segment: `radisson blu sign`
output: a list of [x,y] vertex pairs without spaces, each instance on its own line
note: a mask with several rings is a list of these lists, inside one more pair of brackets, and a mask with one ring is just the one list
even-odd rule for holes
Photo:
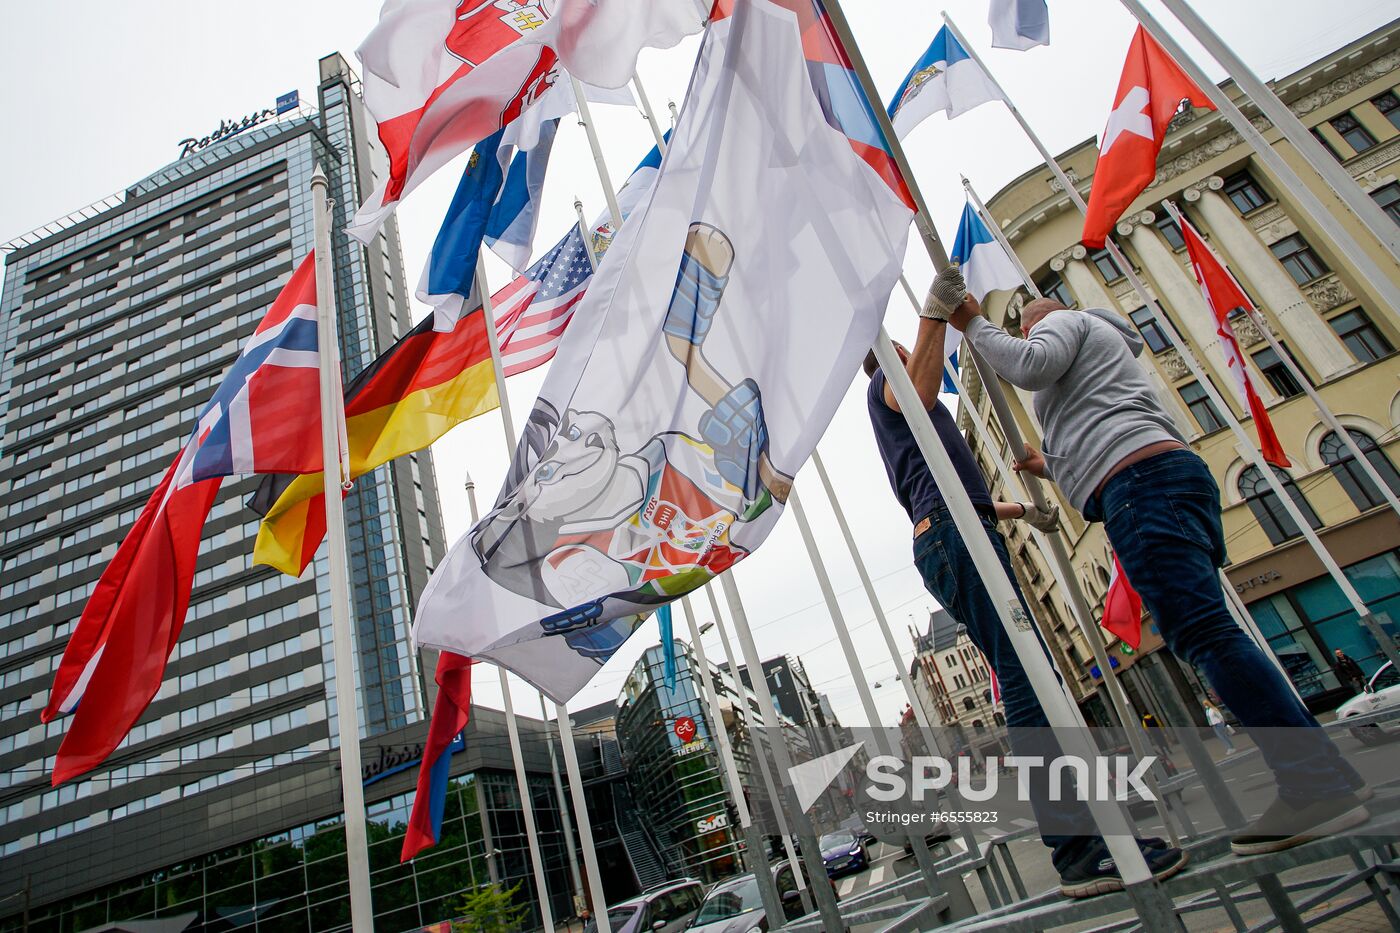
[[223,119],[215,130],[208,135],[198,138],[185,138],[180,141],[181,150],[179,158],[184,158],[197,153],[219,142],[260,124],[270,119],[299,107],[299,92],[294,90],[278,96],[273,108],[266,108],[245,116],[240,120]]

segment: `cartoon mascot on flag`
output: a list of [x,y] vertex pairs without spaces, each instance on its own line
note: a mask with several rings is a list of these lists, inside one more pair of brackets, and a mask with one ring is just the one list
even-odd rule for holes
[[753,520],[787,497],[793,480],[771,464],[760,389],[752,378],[733,385],[704,357],[703,346],[721,304],[735,253],[728,236],[710,224],[693,223],[689,230],[677,280],[662,328],[667,350],[685,369],[687,384],[709,406],[698,422],[698,438],[676,431],[659,434],[631,454],[620,451],[612,420],[598,412],[567,409],[562,414],[542,399],[531,413],[502,496],[470,540],[487,576],[503,587],[561,610],[539,622],[546,634],[563,636],[572,649],[603,664],[645,615],[608,619],[607,601],[659,606],[697,588],[748,554],[731,542],[735,525]]

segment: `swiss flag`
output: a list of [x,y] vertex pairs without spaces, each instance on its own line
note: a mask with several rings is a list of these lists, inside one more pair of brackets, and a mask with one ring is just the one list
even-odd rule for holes
[[1255,389],[1236,335],[1227,315],[1236,309],[1254,310],[1252,304],[1234,278],[1189,223],[1182,216],[1180,225],[1192,267],[1206,301],[1213,313],[1227,364],[1242,400],[1251,414],[1258,433],[1261,452],[1269,464],[1285,469],[1291,465],[1276,435],[1263,402]]
[[1115,554],[1113,572],[1105,602],[1101,626],[1135,650],[1140,648],[1143,604],[1140,595],[1133,589]]
[[1101,138],[1101,144],[1083,228],[1082,242],[1093,249],[1103,248],[1107,235],[1129,204],[1149,185],[1155,176],[1157,158],[1169,124],[1184,100],[1204,109],[1215,109],[1204,94],[1150,35],[1139,25],[1131,43],[1109,117]]

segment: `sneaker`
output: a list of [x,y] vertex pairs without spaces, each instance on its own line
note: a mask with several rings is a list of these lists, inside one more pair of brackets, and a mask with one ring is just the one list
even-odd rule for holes
[[1355,827],[1370,819],[1370,814],[1356,793],[1348,794],[1296,806],[1279,797],[1250,827],[1230,840],[1233,854],[1244,856],[1282,851],[1315,839]]
[[1360,801],[1367,802],[1373,799],[1375,795],[1375,789],[1368,783],[1364,783],[1359,786],[1352,789],[1352,792]]
[[[1123,890],[1124,885],[1113,858],[1107,854],[1106,844],[1099,842],[1083,857],[1060,872],[1060,891],[1065,897],[1082,899]],[[1188,863],[1188,854],[1179,849],[1169,847],[1157,848],[1148,844],[1162,840],[1138,840],[1139,847],[1155,880],[1164,880],[1178,874]]]

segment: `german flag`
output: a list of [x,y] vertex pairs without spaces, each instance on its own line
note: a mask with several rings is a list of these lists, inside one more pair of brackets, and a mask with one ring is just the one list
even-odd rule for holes
[[[352,479],[358,477],[399,456],[425,448],[457,424],[499,407],[486,329],[486,316],[478,309],[461,317],[450,332],[434,332],[430,314],[355,378],[345,391],[345,408]],[[254,550],[254,562],[300,577],[326,535],[322,473],[267,476],[248,504],[263,516]]]

